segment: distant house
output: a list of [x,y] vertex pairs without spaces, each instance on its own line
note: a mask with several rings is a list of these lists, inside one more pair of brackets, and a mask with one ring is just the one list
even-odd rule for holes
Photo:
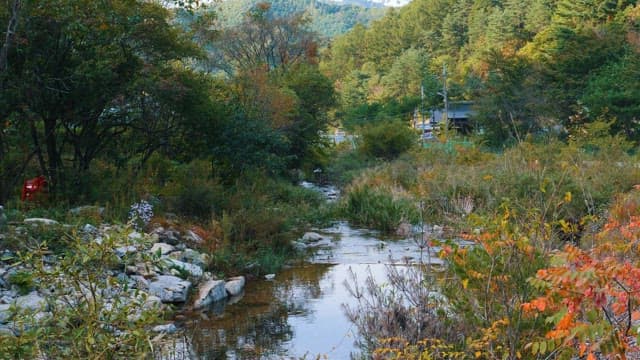
[[[448,122],[450,127],[454,128],[463,133],[470,133],[474,127],[470,119],[475,115],[475,111],[473,109],[473,101],[458,101],[449,103],[448,110]],[[444,122],[444,117],[445,109],[436,109],[431,111],[431,124],[439,124]]]

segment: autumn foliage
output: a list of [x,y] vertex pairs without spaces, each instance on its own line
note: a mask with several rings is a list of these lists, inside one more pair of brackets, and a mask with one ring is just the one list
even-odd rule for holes
[[554,326],[540,339],[529,343],[525,347],[533,354],[554,354],[566,359],[576,355],[586,359],[605,358],[636,358],[640,352],[637,342],[640,314],[640,268],[638,264],[637,243],[640,232],[640,221],[638,203],[640,193],[635,189],[631,193],[619,198],[612,208],[607,222],[603,229],[593,240],[593,245],[586,250],[570,244],[553,254],[550,267],[538,270],[535,276],[528,280],[530,284],[542,291],[543,295],[523,304],[522,308],[531,317],[541,317]]

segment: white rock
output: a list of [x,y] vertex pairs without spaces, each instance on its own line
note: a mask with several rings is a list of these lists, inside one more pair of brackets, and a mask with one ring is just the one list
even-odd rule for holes
[[150,253],[155,254],[159,253],[157,252],[159,251],[161,255],[165,255],[175,250],[175,246],[165,243],[159,242],[154,244],[150,250]]
[[129,233],[128,238],[132,240],[139,240],[143,238],[142,234],[136,231],[132,231],[134,232]]
[[150,295],[144,300],[143,309],[148,310],[153,309],[157,309],[162,307],[162,301],[159,297],[151,295]]
[[124,246],[113,249],[118,257],[124,257],[124,256],[129,254],[136,253],[137,252],[137,248],[135,246],[131,245],[127,246]]
[[51,219],[41,218],[27,218],[22,221],[26,224],[35,225],[45,225],[50,226],[55,225],[59,225],[59,222],[56,221]]
[[186,302],[189,291],[191,287],[191,282],[172,276],[162,275],[157,277],[158,278],[149,284],[149,292],[151,295],[159,297],[163,303],[177,303]]
[[237,276],[239,277],[234,277],[229,279],[225,284],[225,288],[227,292],[230,296],[236,296],[240,294],[243,290],[245,285],[245,277],[243,276]]
[[200,236],[191,230],[187,230],[183,237],[185,239],[184,240],[197,244],[201,244],[205,241]]
[[275,276],[277,275],[273,274],[268,274],[264,276],[266,280],[271,280],[275,279]]
[[12,311],[10,310],[11,306],[10,304],[0,304],[0,324],[7,323],[12,315]]
[[200,252],[190,249],[185,249],[181,254],[180,260],[197,265],[205,269],[210,260],[208,254],[201,254]]
[[324,237],[321,235],[317,233],[313,232],[308,232],[304,234],[302,238],[302,241],[307,242],[317,242],[323,239]]
[[82,233],[83,232],[87,234],[94,234],[98,233],[99,229],[94,226],[90,224],[85,224],[82,229]]
[[0,336],[7,337],[12,337],[16,336],[15,332],[9,327],[5,326],[0,326]]
[[19,297],[15,300],[15,304],[17,308],[28,310],[47,310],[47,303],[45,299],[40,296],[34,291],[29,294],[24,296]]
[[162,333],[166,333],[170,334],[174,333],[178,331],[178,328],[172,323],[168,324],[154,326],[151,330],[153,331],[151,332]]
[[198,290],[198,293],[194,303],[194,308],[199,309],[207,306],[213,303],[224,299],[228,296],[225,287],[225,282],[221,280],[210,280],[201,284]]
[[163,260],[168,267],[176,269],[180,269],[181,271],[185,271],[189,273],[189,275],[195,278],[201,278],[203,275],[203,270],[200,266],[184,262],[174,259],[166,257],[168,258],[163,258]]
[[136,289],[145,291],[148,290],[149,286],[149,282],[144,276],[140,275],[132,275],[131,278],[134,282]]

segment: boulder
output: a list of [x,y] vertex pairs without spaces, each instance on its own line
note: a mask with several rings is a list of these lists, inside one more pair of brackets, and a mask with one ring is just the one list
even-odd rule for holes
[[243,290],[245,285],[245,277],[243,276],[237,276],[239,277],[234,277],[229,279],[225,284],[225,288],[227,292],[230,296],[236,296],[240,294]]
[[197,234],[193,231],[189,230],[184,234],[183,239],[186,241],[191,242],[189,243],[200,245],[204,243],[204,240]]
[[43,218],[27,218],[23,220],[23,223],[31,225],[37,225],[50,226],[59,225],[59,222],[56,221],[51,219]]
[[134,284],[135,288],[139,290],[146,291],[149,289],[149,283],[150,283],[144,276],[140,275],[132,275],[131,278],[134,282]]
[[128,246],[122,246],[114,249],[114,251],[118,257],[122,258],[126,255],[132,254],[137,252],[138,250],[136,246],[130,245]]
[[10,304],[0,304],[0,324],[3,324],[8,322],[12,315],[11,306]]
[[174,276],[165,275],[161,275],[149,284],[149,292],[151,295],[159,297],[163,303],[181,303],[186,302],[189,291],[191,287],[191,282],[182,279]]
[[34,311],[39,310],[46,310],[48,305],[45,299],[39,295],[36,291],[30,292],[30,294],[16,298],[15,303],[16,307],[21,309]]
[[159,243],[155,243],[149,251],[153,254],[157,254],[159,252],[161,256],[162,255],[166,255],[174,251],[175,247],[172,245],[166,243],[158,242]]
[[179,243],[180,238],[180,234],[178,231],[171,229],[166,230],[162,227],[157,227],[159,228],[154,229],[152,233],[157,235],[158,237],[158,241],[173,245],[175,245]]
[[157,275],[156,270],[153,265],[144,262],[140,262],[133,265],[126,266],[126,273],[130,275],[139,275],[145,278],[149,278],[153,277]]
[[0,326],[0,337],[15,337],[16,335],[14,331],[11,327],[5,326]]
[[324,239],[325,238],[321,235],[317,233],[313,232],[308,232],[304,234],[302,238],[302,241],[307,243],[314,242],[318,242]]
[[197,265],[203,268],[206,268],[209,262],[209,256],[206,254],[202,254],[197,251],[190,249],[185,249],[181,254],[180,260]]
[[167,324],[154,326],[151,330],[152,332],[161,333],[165,333],[170,334],[174,333],[178,331],[178,329],[175,324],[171,323]]
[[190,276],[198,279],[203,276],[203,270],[200,266],[167,257],[164,257],[163,261],[167,268],[173,269],[177,269],[181,271],[186,271]]
[[131,240],[140,240],[144,237],[143,236],[140,232],[134,231],[128,234],[128,238]]
[[200,309],[209,305],[216,302],[223,300],[227,297],[227,293],[225,287],[225,282],[221,280],[208,280],[200,285],[199,287],[197,296],[194,302],[194,309]]

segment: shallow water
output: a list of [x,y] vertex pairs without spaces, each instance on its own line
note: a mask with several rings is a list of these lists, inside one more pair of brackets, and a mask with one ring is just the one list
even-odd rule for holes
[[423,253],[412,239],[382,240],[375,233],[351,228],[347,223],[338,223],[331,228],[323,229],[318,232],[331,238],[312,254],[307,262],[285,269],[276,275],[274,280],[259,280],[249,281],[242,296],[225,304],[218,304],[203,313],[187,314],[185,347],[192,358],[203,359],[296,359],[301,358],[314,359],[319,355],[332,359],[347,359],[358,350],[354,343],[357,333],[343,312],[343,304],[354,304],[355,300],[344,286],[345,281],[352,280],[352,273],[362,282],[369,273],[381,284],[386,281],[386,265],[395,263],[405,264],[419,261],[422,255],[423,261],[439,264],[440,260],[434,255],[439,249],[433,249],[433,254]]

